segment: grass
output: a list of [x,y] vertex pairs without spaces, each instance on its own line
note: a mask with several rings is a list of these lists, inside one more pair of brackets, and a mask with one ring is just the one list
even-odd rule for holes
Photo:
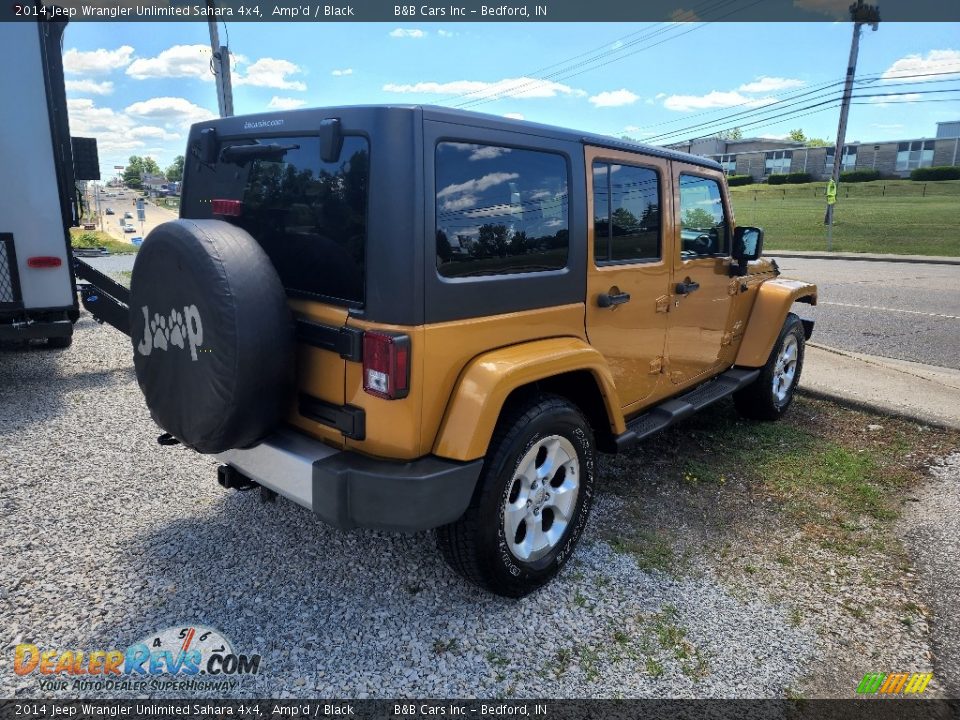
[[[834,212],[833,249],[837,251],[951,256],[960,256],[960,181],[916,182],[905,180],[882,180],[873,182],[842,184]],[[824,182],[772,187],[764,184],[734,187],[730,191],[738,224],[763,227],[765,231],[765,248],[772,250],[826,250],[827,234],[823,221],[825,205]]]
[[918,427],[916,423],[885,416],[882,432],[867,429],[877,422],[877,416],[801,395],[781,422],[765,423],[737,419],[731,402],[723,401],[620,456],[609,459],[609,490],[623,498],[622,521],[603,529],[604,540],[617,552],[630,553],[643,570],[661,570],[676,574],[685,569],[689,548],[683,545],[684,537],[655,513],[643,488],[646,483],[663,483],[681,493],[684,507],[714,507],[727,496],[745,493],[772,511],[784,533],[794,534],[802,543],[770,543],[768,557],[747,557],[737,566],[744,574],[758,576],[774,565],[799,573],[809,562],[802,548],[813,545],[845,557],[885,555],[891,563],[896,555],[890,545],[894,520],[898,517],[908,488],[923,479],[929,459],[945,455],[960,444],[960,432]]
[[128,254],[137,252],[138,247],[126,242],[122,242],[115,239],[107,233],[96,230],[92,231],[79,228],[71,228],[71,245],[75,248],[83,248],[106,247],[111,253],[120,254]]
[[645,571],[657,570],[667,572],[674,568],[676,558],[669,539],[661,534],[638,527],[624,528],[608,534],[605,538],[610,546],[615,552],[628,554],[632,555],[638,567]]

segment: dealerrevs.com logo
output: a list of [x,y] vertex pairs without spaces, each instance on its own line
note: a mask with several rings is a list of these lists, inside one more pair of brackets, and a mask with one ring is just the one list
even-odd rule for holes
[[228,639],[216,629],[198,625],[182,627],[172,627],[150,634],[124,649],[109,649],[83,650],[43,648],[31,643],[19,643],[14,650],[14,671],[17,676],[38,676],[40,691],[64,690],[91,691],[219,690],[226,691],[235,689],[241,676],[257,675],[261,670],[261,655],[237,653]]

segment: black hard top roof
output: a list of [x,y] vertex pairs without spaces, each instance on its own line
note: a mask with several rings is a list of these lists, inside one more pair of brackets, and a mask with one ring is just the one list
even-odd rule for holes
[[630,151],[686,162],[718,170],[722,169],[721,165],[715,161],[707,158],[662,147],[554,126],[488,114],[428,105],[410,106],[422,108],[425,119],[469,125],[478,125],[489,128],[579,142],[614,149]]

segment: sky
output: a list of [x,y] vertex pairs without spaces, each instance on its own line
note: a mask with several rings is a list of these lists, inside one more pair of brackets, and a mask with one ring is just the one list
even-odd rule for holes
[[[839,110],[834,103],[810,107],[839,94],[850,48],[851,23],[447,23],[236,23],[220,24],[220,42],[228,42],[233,59],[234,106],[237,115],[333,105],[392,103],[444,105],[660,144],[708,135],[740,125],[744,136],[782,137],[799,127],[809,136],[835,140]],[[210,65],[209,33],[206,22],[157,23],[79,22],[68,25],[62,46],[72,135],[97,137],[103,178],[132,154],[153,156],[163,169],[184,151],[189,124],[217,116],[216,92]],[[860,44],[858,97],[851,109],[846,140],[863,142],[934,137],[938,121],[960,119],[960,23],[881,24],[878,31],[865,30]]]

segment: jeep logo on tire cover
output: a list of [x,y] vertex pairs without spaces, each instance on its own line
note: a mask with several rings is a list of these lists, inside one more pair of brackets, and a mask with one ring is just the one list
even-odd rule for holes
[[176,348],[184,349],[188,344],[193,362],[198,359],[196,348],[202,345],[203,341],[202,323],[198,309],[195,305],[184,306],[182,313],[174,307],[167,316],[156,312],[151,319],[148,306],[142,306],[144,321],[144,337],[136,348],[143,356],[149,356],[153,350],[165,350]]

